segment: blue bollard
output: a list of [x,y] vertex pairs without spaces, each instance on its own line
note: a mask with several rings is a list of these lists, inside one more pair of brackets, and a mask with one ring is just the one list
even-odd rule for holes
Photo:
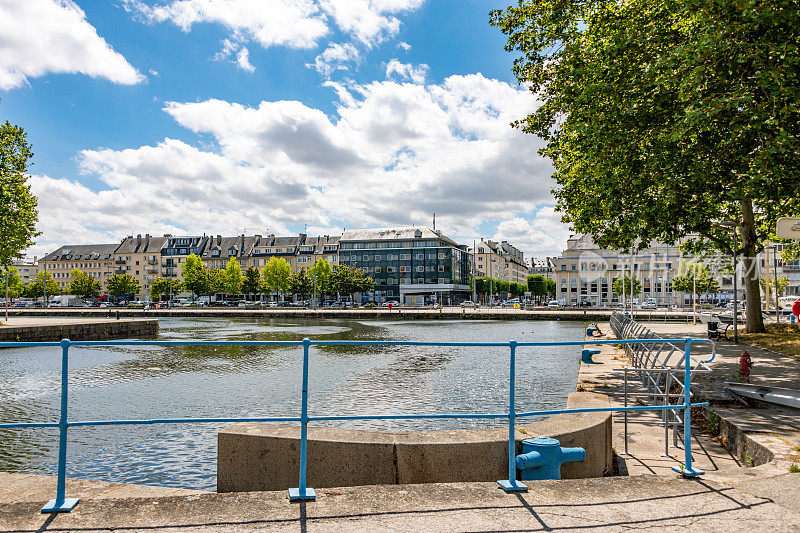
[[793,314],[791,314],[790,317],[790,323],[793,324],[796,322],[796,316]]
[[599,354],[601,350],[593,349],[582,349],[581,354],[581,363],[588,364],[598,364],[591,359],[594,354]]
[[529,480],[561,479],[560,467],[563,463],[586,461],[586,452],[584,448],[575,447],[575,448],[562,447],[557,439],[541,436],[533,439],[527,439],[522,442],[523,454],[516,456],[516,465],[520,472],[520,479],[524,481]]
[[586,336],[591,338],[596,330],[596,328],[590,326],[586,328]]

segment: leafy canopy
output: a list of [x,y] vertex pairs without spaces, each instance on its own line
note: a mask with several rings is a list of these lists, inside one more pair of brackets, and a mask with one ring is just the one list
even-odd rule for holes
[[83,298],[99,296],[102,287],[101,283],[81,270],[79,269],[73,269],[71,273],[71,280],[68,287],[69,294],[72,294]]
[[6,122],[0,125],[0,265],[10,265],[11,261],[20,256],[25,249],[34,244],[33,238],[41,234],[34,229],[38,218],[37,198],[31,193],[26,174],[29,160],[34,156],[31,147],[27,142],[23,128]]
[[141,287],[134,277],[128,274],[116,274],[107,280],[106,284],[108,292],[111,296],[117,297],[124,296],[132,296],[140,291]]

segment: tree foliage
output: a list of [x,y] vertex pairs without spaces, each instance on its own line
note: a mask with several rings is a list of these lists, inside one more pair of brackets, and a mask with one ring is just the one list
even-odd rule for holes
[[43,297],[45,289],[48,298],[54,295],[58,295],[62,292],[60,287],[49,272],[39,271],[36,276],[35,279],[27,284],[24,293],[26,297],[35,298]]
[[672,287],[674,291],[679,291],[697,295],[702,294],[717,293],[719,290],[719,283],[702,263],[683,263],[680,274],[672,279]]
[[[182,290],[180,281],[176,278],[171,277],[167,278],[161,277],[156,277],[150,284],[149,293],[151,300],[159,300],[162,295],[169,295],[170,291],[173,295],[179,294]],[[170,289],[170,284],[173,287],[171,292]]]
[[251,266],[247,268],[244,274],[242,286],[242,290],[244,294],[254,294],[259,292],[260,288],[260,274],[257,268]]
[[26,174],[29,160],[34,156],[31,147],[27,142],[23,128],[6,122],[0,125],[0,265],[9,266],[12,260],[20,256],[22,252],[34,243],[33,238],[40,234],[34,229],[38,218],[37,198],[31,193]]
[[305,268],[301,268],[298,272],[290,276],[289,285],[289,291],[293,294],[298,294],[302,300],[313,291],[313,278],[309,276],[307,271]]
[[235,257],[231,257],[228,262],[224,271],[224,292],[231,294],[237,295],[242,293],[242,288],[244,280],[240,264]]
[[283,297],[289,289],[289,284],[292,273],[290,265],[285,259],[278,257],[272,257],[262,269],[263,286],[264,292],[272,293],[273,292],[280,293]]
[[743,257],[747,298],[747,330],[753,332],[763,330],[754,260],[773,230],[777,217],[798,212],[800,173],[800,79],[800,13],[795,0],[688,0],[684,1],[640,0],[609,2],[602,0],[521,0],[518,5],[491,12],[491,23],[508,36],[506,50],[518,53],[513,69],[517,79],[535,93],[542,105],[513,125],[546,140],[541,153],[553,161],[558,208],[576,231],[590,233],[599,246],[626,250],[645,247],[657,240],[673,244],[687,235],[694,236],[686,247],[711,246],[732,254],[731,232],[722,222],[732,221],[740,238],[736,253]]
[[8,289],[8,295],[9,299],[14,299],[24,294],[25,286],[16,268],[12,266],[6,268],[0,267],[0,272],[2,276],[0,280],[0,295],[5,298],[6,292],[6,284]]
[[71,280],[68,287],[68,293],[85,298],[99,296],[102,287],[101,283],[78,268],[71,271]]
[[128,274],[115,274],[107,280],[106,284],[108,292],[112,297],[131,296],[140,291],[141,287],[134,277]]
[[612,287],[613,293],[619,296],[625,295],[628,298],[639,295],[641,291],[641,282],[636,278],[631,278],[627,273],[623,276],[617,277],[614,281]]
[[541,273],[527,276],[527,283],[528,289],[531,293],[531,296],[539,302],[545,297],[547,296],[547,286],[546,279]]
[[207,294],[210,290],[210,275],[202,260],[195,254],[190,254],[181,265],[183,281],[183,287],[194,295]]
[[365,293],[374,290],[374,280],[366,275],[362,269],[357,268],[353,268],[347,265],[339,265],[334,268],[329,281],[330,291],[342,294],[352,295],[357,292]]

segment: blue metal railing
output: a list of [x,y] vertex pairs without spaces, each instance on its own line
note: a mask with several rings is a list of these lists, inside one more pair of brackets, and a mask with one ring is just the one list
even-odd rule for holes
[[[318,421],[428,419],[508,419],[509,442],[508,479],[498,481],[498,485],[507,492],[526,491],[528,487],[516,479],[515,422],[516,418],[573,413],[640,411],[684,410],[684,440],[685,462],[677,471],[688,477],[702,475],[702,471],[692,467],[691,446],[691,407],[709,405],[705,403],[692,404],[690,399],[691,361],[691,343],[708,342],[708,339],[664,339],[664,342],[682,343],[684,347],[684,362],[688,361],[688,371],[684,372],[684,404],[625,407],[560,409],[517,412],[515,407],[516,353],[518,347],[576,346],[609,344],[613,345],[641,343],[640,339],[610,340],[590,340],[555,342],[433,342],[397,341],[313,341],[306,338],[301,341],[72,341],[65,339],[59,342],[0,342],[0,348],[31,347],[61,347],[61,402],[59,422],[0,423],[0,429],[27,428],[59,428],[59,440],[56,496],[41,509],[42,513],[69,512],[78,502],[78,498],[67,498],[65,492],[68,429],[72,427],[188,423],[280,422],[299,422],[301,429],[299,481],[298,487],[289,489],[290,501],[308,501],[317,498],[314,489],[307,486],[306,478],[307,462],[307,423]],[[269,417],[167,418],[136,420],[97,420],[69,421],[68,416],[68,374],[69,351],[70,346],[251,346],[272,347],[279,346],[303,348],[303,363],[301,397],[300,417]],[[311,346],[400,346],[455,347],[505,347],[510,350],[509,369],[509,400],[507,413],[474,413],[318,416],[308,416],[309,351]]]

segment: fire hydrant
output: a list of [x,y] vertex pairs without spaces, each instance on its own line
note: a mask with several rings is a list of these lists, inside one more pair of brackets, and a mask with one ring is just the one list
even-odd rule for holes
[[599,364],[592,360],[592,355],[601,353],[599,349],[582,349],[581,354],[581,363],[588,364]]
[[561,465],[570,462],[586,461],[586,452],[584,448],[574,447],[576,448],[561,447],[559,440],[547,437],[542,436],[532,439],[527,439],[522,442],[524,452],[516,457],[516,466],[520,473],[520,480],[531,480],[561,479]]
[[741,379],[745,382],[749,382],[750,372],[753,365],[752,361],[748,352],[744,351],[741,356],[739,360],[739,367]]

